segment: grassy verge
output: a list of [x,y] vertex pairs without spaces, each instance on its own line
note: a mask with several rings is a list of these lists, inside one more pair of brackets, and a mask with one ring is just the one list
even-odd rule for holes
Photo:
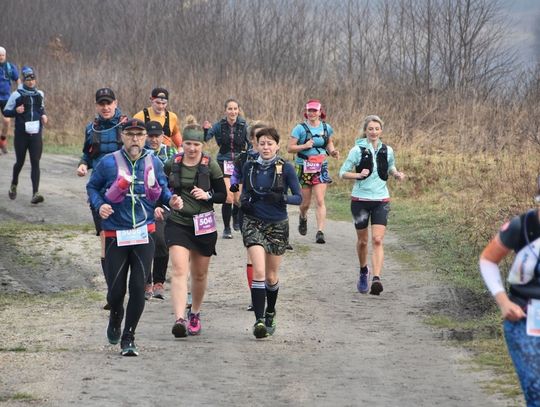
[[[388,247],[388,251],[414,268],[420,266],[433,270],[433,276],[447,285],[456,298],[453,304],[433,308],[431,314],[426,317],[426,323],[440,329],[444,337],[473,352],[475,365],[479,368],[492,370],[498,377],[497,383],[486,384],[488,391],[512,397],[522,394],[504,342],[499,311],[484,285],[478,269],[478,257],[483,247],[505,221],[531,207],[535,188],[534,182],[539,171],[533,155],[521,157],[519,162],[511,155],[502,153],[496,156],[471,156],[455,154],[422,154],[404,150],[400,169],[410,175],[405,183],[398,184],[391,180],[389,185],[393,198],[388,227],[400,237],[400,247]],[[349,197],[352,183],[336,179],[335,184],[328,190],[327,203],[329,216],[335,219],[350,220]],[[510,258],[501,265],[501,271],[507,270]],[[501,172],[507,174],[503,180],[500,176]]]

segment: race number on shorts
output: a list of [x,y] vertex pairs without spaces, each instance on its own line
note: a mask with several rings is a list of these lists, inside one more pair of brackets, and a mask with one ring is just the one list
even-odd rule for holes
[[540,336],[540,300],[531,299],[527,307],[527,320],[526,324],[527,328],[527,334],[530,336]]
[[215,214],[214,210],[209,212],[202,213],[193,216],[194,223],[194,227],[195,235],[197,236],[211,233],[216,231],[216,223]]
[[142,244],[146,244],[149,242],[147,225],[144,225],[137,228],[128,230],[119,230],[116,232],[117,242],[117,246],[126,246]]

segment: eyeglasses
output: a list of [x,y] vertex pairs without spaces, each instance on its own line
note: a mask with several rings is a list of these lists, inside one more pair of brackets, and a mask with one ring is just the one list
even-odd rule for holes
[[29,81],[37,79],[34,77],[36,76],[31,75],[33,76],[28,76],[24,78],[24,81]]
[[123,133],[126,137],[133,138],[142,138],[146,136],[147,134],[144,132],[132,133],[134,132],[125,132]]

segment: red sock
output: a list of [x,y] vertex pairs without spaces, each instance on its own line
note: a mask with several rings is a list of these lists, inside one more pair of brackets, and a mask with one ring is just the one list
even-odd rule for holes
[[249,288],[253,287],[252,286],[253,276],[253,268],[252,264],[247,264],[246,267],[246,272],[248,283]]

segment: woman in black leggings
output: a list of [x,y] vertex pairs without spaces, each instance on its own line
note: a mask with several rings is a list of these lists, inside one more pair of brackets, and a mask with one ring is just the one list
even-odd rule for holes
[[39,162],[41,158],[43,147],[42,131],[44,126],[47,122],[44,105],[44,93],[36,88],[36,76],[32,67],[22,67],[23,86],[12,93],[5,106],[4,113],[5,117],[15,117],[15,129],[14,146],[16,157],[16,162],[13,167],[13,172],[11,185],[8,195],[13,201],[17,195],[18,178],[25,161],[27,151],[29,152],[31,165],[32,196],[31,203],[36,204],[44,201],[43,197],[39,192],[40,171]]

